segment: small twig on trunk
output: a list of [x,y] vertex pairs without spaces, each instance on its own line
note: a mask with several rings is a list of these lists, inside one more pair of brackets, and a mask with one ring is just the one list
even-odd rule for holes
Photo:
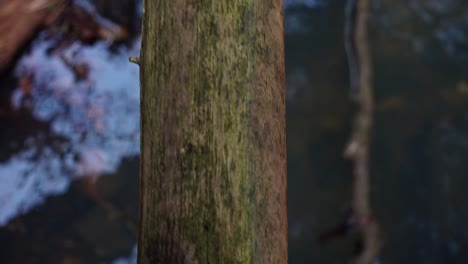
[[348,13],[350,17],[347,21],[346,29],[346,45],[350,69],[352,94],[354,95],[358,106],[358,111],[354,121],[352,135],[344,154],[348,158],[354,162],[354,185],[352,206],[354,214],[363,237],[364,242],[364,246],[363,250],[356,260],[356,264],[370,264],[377,256],[381,246],[380,242],[379,227],[375,219],[372,215],[369,198],[369,156],[373,115],[372,71],[372,68],[368,43],[368,23],[370,4],[370,0],[349,0]]

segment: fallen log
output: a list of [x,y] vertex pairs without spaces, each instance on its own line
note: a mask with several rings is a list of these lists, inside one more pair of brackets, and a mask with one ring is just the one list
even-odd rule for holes
[[69,2],[69,0],[0,0],[0,73],[9,67],[20,50],[25,47],[38,31],[41,27],[49,25],[56,20]]

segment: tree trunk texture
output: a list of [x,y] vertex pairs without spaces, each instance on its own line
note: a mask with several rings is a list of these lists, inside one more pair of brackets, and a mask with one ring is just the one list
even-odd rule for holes
[[138,264],[155,263],[261,263],[270,264],[287,263],[286,156],[285,115],[285,93],[283,0],[240,0],[232,1],[210,0],[144,0],[142,48],[139,62],[141,69],[141,156],[141,198]]

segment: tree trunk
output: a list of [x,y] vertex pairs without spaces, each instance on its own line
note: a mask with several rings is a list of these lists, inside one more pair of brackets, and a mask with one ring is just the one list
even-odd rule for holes
[[146,0],[144,4],[142,49],[140,58],[142,91],[141,118],[141,187],[140,230],[138,260],[140,264],[152,263],[264,263],[268,264],[287,263],[286,157],[284,63],[283,0],[242,0],[232,1],[210,0]]

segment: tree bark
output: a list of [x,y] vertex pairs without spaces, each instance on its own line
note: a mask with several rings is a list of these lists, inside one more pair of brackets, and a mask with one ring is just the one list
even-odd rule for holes
[[243,0],[231,1],[209,0],[145,0],[144,5],[142,47],[139,61],[142,87],[141,98],[141,197],[138,260],[139,264],[154,263],[287,263],[286,158],[283,5],[283,0]]

